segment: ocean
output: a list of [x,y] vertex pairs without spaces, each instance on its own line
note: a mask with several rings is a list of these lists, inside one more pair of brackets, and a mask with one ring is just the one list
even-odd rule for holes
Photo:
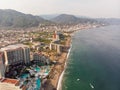
[[72,46],[70,54],[68,59],[67,62],[66,70],[65,71],[62,82],[62,90],[120,90],[120,25],[111,25],[113,26],[109,26],[91,29],[87,30],[83,30],[76,32],[72,38]]

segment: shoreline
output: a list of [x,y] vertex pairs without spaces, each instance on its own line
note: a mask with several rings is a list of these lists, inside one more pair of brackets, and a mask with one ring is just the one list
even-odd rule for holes
[[[72,37],[73,37],[75,33],[80,31],[80,28],[79,30],[75,30],[69,35],[71,36],[70,39],[69,45],[70,47],[67,54],[65,59],[63,71],[61,73],[59,77],[58,82],[56,89],[57,90],[62,90],[62,82],[63,78],[67,65],[67,61],[69,57],[71,51],[72,45]],[[95,27],[98,28],[100,27]],[[90,27],[89,29],[91,29]],[[87,30],[86,28],[85,30]],[[84,29],[83,28],[83,30],[84,30]]]
[[58,62],[59,64],[54,66],[52,69],[53,69],[51,75],[53,75],[53,78],[49,79],[47,83],[45,88],[42,90],[62,90],[62,82],[64,74],[66,69],[67,63],[67,61],[69,57],[70,51],[71,53],[72,43],[72,38],[76,32],[81,31],[79,30],[75,30],[69,35],[71,36],[67,38],[66,43],[66,44],[64,45],[69,46],[68,52],[64,52],[60,54],[62,55],[58,58]]
[[71,43],[72,37],[70,33],[70,37],[67,38],[65,46],[68,46],[69,47],[68,52],[62,52],[60,56],[58,58],[58,64],[57,64],[53,66],[50,75],[49,73],[50,77],[46,82],[45,88],[44,86],[42,89],[39,90],[60,90],[62,83],[62,81],[65,70],[67,63],[66,65],[67,62],[66,61],[68,60],[69,56],[71,50],[72,42]]
[[[62,71],[61,75],[60,75],[58,80],[57,90],[62,90],[61,88],[62,88],[62,80],[63,80],[63,77],[67,66],[67,60],[68,60],[69,56],[70,55],[71,49],[72,48],[72,39],[70,43],[70,47],[68,51],[67,56],[66,56],[66,59],[64,64],[64,70]],[[71,38],[70,38],[71,39]]]

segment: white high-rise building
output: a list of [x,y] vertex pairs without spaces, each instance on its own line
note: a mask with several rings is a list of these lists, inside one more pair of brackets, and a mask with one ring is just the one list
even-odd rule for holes
[[16,44],[14,45],[10,45],[0,49],[0,52],[4,53],[3,54],[3,64],[6,66],[4,67],[11,65],[13,65],[21,63],[29,64],[30,60],[30,48],[28,46],[21,44]]
[[3,53],[0,53],[0,78],[4,77],[5,71],[5,65],[3,63]]

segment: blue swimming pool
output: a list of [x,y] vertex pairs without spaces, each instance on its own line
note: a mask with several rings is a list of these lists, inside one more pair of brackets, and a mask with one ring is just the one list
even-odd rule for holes
[[23,74],[19,77],[22,78],[27,78],[29,74]]
[[41,70],[39,69],[41,68],[37,67],[34,69],[38,72]]
[[[40,90],[41,84],[40,78],[39,77],[36,81],[36,88],[33,90]],[[19,77],[24,79],[28,77],[29,75],[29,73],[25,73],[21,75],[21,76]],[[40,66],[39,68],[38,66],[33,69],[36,70],[38,72],[40,72],[41,68],[40,70]],[[26,82],[23,83],[26,84]]]
[[40,79],[38,79],[36,80],[37,88],[34,90],[39,90],[41,86],[41,82]]

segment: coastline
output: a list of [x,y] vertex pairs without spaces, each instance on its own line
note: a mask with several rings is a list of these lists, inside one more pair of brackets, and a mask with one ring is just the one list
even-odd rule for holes
[[67,65],[67,61],[69,57],[71,51],[72,45],[72,41],[71,39],[70,47],[68,51],[64,65],[64,69],[61,74],[58,81],[57,90],[63,90],[61,89],[62,87],[62,82],[63,78]]
[[[70,47],[68,52],[66,56],[66,59],[64,63],[64,68],[59,77],[58,82],[57,89],[55,90],[62,90],[62,82],[63,78],[67,65],[67,61],[69,57],[71,51],[72,45],[72,37],[73,37],[75,33],[80,31],[80,29],[78,30],[73,31],[70,35],[71,36],[70,39],[71,42],[69,44]],[[97,26],[96,28],[98,28]],[[90,27],[89,29],[91,29]],[[87,30],[86,28],[85,30]],[[84,30],[84,29],[83,28],[83,30]]]
[[60,90],[62,84],[62,80],[65,70],[67,64],[66,63],[67,60],[69,56],[71,48],[71,37],[73,36],[69,35],[71,36],[67,38],[65,46],[68,46],[69,47],[68,52],[62,52],[60,56],[59,56],[57,60],[58,64],[57,64],[53,66],[49,76],[50,78],[49,77],[45,84],[45,87],[44,85],[42,89],[39,90]]
[[63,90],[61,89],[62,85],[62,82],[64,74],[66,69],[67,63],[67,61],[69,57],[70,51],[71,53],[72,43],[72,38],[76,32],[81,31],[79,30],[75,30],[69,35],[71,36],[67,38],[65,46],[69,46],[68,52],[65,52],[61,53],[61,56],[59,56],[58,61],[59,64],[55,65],[52,69],[51,76],[52,74],[53,78],[49,79],[45,86],[47,86],[42,90]]

